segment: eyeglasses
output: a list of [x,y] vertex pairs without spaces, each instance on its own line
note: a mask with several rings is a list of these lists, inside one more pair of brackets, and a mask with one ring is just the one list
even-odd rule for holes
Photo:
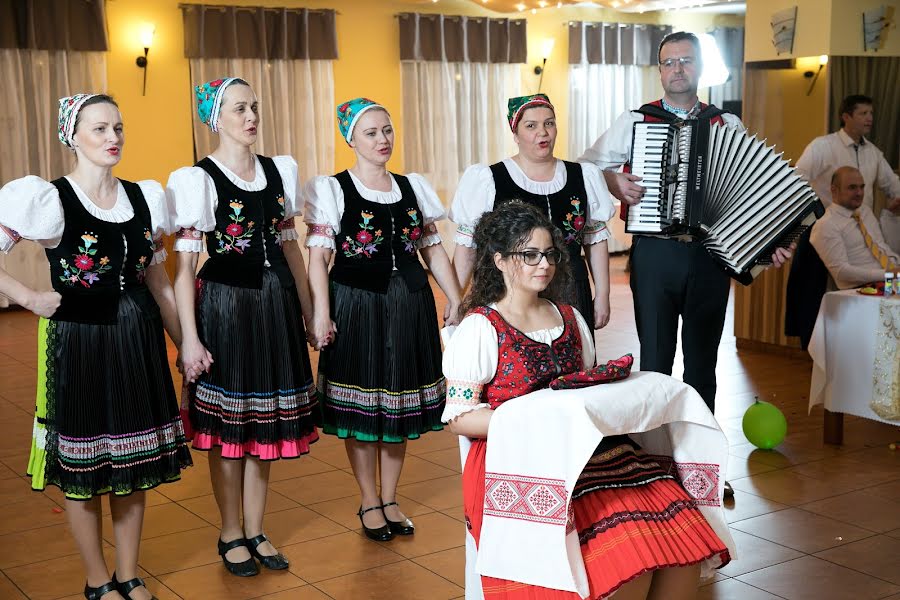
[[669,58],[664,60],[660,62],[661,66],[667,69],[673,69],[676,63],[680,63],[682,67],[686,67],[693,66],[697,60],[693,57],[689,56],[683,56],[685,57]]
[[546,258],[549,265],[557,265],[562,257],[562,254],[560,250],[553,248],[544,252],[536,250],[528,250],[516,252],[510,252],[509,255],[514,255],[521,256],[525,264],[531,266],[535,266],[539,264],[543,258]]

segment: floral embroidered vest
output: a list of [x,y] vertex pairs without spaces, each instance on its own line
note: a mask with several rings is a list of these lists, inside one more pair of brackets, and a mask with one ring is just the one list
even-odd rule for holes
[[583,363],[581,341],[576,318],[572,307],[566,304],[556,304],[565,325],[562,334],[549,345],[533,340],[511,325],[495,310],[488,307],[477,307],[471,312],[481,314],[488,318],[498,335],[498,364],[494,378],[483,387],[482,396],[492,409],[508,400],[549,386],[550,381],[560,375],[567,374],[583,369]]
[[138,185],[128,181],[120,180],[134,211],[134,217],[125,223],[108,222],[91,215],[83,205],[68,180],[63,177],[52,182],[59,192],[65,220],[64,230],[59,246],[46,250],[53,288],[62,296],[60,306],[51,318],[55,320],[85,323],[112,323],[116,321],[120,294],[124,291],[135,297],[145,309],[153,312],[159,310],[144,283],[145,271],[153,257],[154,247],[151,235],[151,217],[146,201]]
[[554,225],[562,232],[567,250],[570,256],[570,268],[575,279],[585,280],[589,277],[582,253],[583,230],[588,219],[587,197],[581,164],[563,161],[567,174],[566,185],[556,193],[548,195],[541,195],[530,192],[518,186],[511,177],[506,166],[503,162],[496,163],[490,166],[496,190],[494,206],[507,202],[517,200],[531,205],[546,213]]
[[392,173],[402,194],[401,199],[394,204],[382,204],[366,200],[359,193],[347,170],[334,176],[341,186],[344,196],[344,209],[340,224],[340,234],[336,238],[336,252],[334,265],[330,273],[331,279],[338,283],[379,293],[386,293],[389,281],[395,269],[403,278],[409,291],[416,291],[428,285],[427,275],[418,258],[417,242],[425,233],[422,213],[418,206],[415,194],[407,177]]
[[259,191],[245,191],[233,183],[208,156],[196,164],[210,176],[216,188],[218,203],[215,213],[216,225],[214,230],[206,234],[208,259],[198,274],[198,278],[237,287],[258,289],[262,287],[264,270],[270,269],[277,275],[283,287],[289,288],[295,284],[294,280],[281,247],[280,227],[285,218],[283,182],[272,159],[264,156],[258,156],[267,181],[266,187]]

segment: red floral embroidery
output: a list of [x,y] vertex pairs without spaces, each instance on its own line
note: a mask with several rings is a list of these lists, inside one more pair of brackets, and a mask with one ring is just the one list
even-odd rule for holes
[[378,251],[378,246],[383,240],[381,229],[376,230],[370,223],[374,215],[362,210],[361,215],[362,221],[359,225],[360,229],[353,240],[350,236],[346,236],[342,246],[345,256],[352,258],[354,257],[363,256],[370,258],[373,253]]
[[70,287],[78,284],[88,288],[98,281],[100,274],[110,270],[109,259],[105,256],[99,259],[100,266],[95,270],[91,270],[95,264],[93,257],[97,252],[97,248],[92,248],[93,245],[98,243],[98,237],[91,233],[86,232],[80,237],[84,244],[77,247],[80,254],[73,254],[73,264],[70,265],[66,259],[60,259],[60,265],[63,269],[63,273],[58,279]]

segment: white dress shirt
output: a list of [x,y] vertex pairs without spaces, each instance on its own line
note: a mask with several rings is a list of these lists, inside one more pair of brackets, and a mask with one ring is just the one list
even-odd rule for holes
[[[854,212],[833,202],[826,210],[825,215],[815,223],[811,232],[810,241],[824,263],[839,289],[845,289],[857,287],[865,283],[882,280],[885,272],[866,244],[858,223],[852,216]],[[875,244],[896,264],[900,264],[900,257],[888,247],[883,238],[878,222],[870,208],[863,204],[859,210],[862,221]]]
[[796,164],[796,170],[809,181],[814,190],[827,207],[832,201],[830,188],[832,175],[837,168],[844,166],[851,166],[859,169],[865,182],[864,205],[873,209],[873,189],[876,185],[889,198],[900,197],[900,179],[893,171],[880,150],[870,141],[863,137],[860,144],[856,144],[842,128],[837,132],[816,138],[808,145]]

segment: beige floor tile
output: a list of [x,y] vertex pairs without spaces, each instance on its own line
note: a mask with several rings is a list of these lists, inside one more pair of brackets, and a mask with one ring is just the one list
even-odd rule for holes
[[724,509],[726,521],[730,523],[788,508],[788,506],[771,500],[735,489],[733,499],[726,499],[724,502]]
[[27,500],[19,502],[0,504],[3,508],[3,513],[0,519],[0,535],[37,528],[63,524],[67,522],[65,513],[61,510],[60,506],[43,494],[32,492],[26,482],[21,479],[15,483],[25,488],[28,492]]
[[736,479],[770,471],[776,470],[776,467],[750,459],[729,455],[726,473],[726,479],[730,481]]
[[900,528],[899,528],[889,532],[886,532],[886,535],[896,538],[900,539]]
[[876,532],[884,533],[895,529],[900,528],[900,503],[880,497],[863,490],[807,504],[801,505],[802,509]]
[[243,600],[301,587],[307,583],[288,571],[264,571],[254,577],[236,577],[227,572],[221,563],[192,568],[158,577],[164,585],[186,600],[203,600],[213,598],[227,598],[231,600]]
[[25,600],[27,598],[17,586],[8,578],[4,574],[0,573],[0,598],[7,600]]
[[798,465],[785,469],[786,472],[793,472],[825,482],[835,487],[859,489],[894,480],[900,476],[900,462],[891,466],[861,463],[842,456]]
[[305,455],[294,459],[274,461],[271,466],[270,475],[270,482],[274,482],[283,480],[326,472],[334,470],[335,467],[314,458],[310,455]]
[[[157,506],[173,502],[168,498],[159,493],[156,489],[152,489],[145,492],[145,497],[146,507]],[[111,511],[109,501],[109,494],[106,494],[101,497],[102,515],[110,515]]]
[[425,453],[457,447],[459,442],[458,436],[445,429],[445,430],[428,433],[416,440],[411,440],[407,446],[407,452],[412,455],[419,455]]
[[350,469],[351,465],[347,456],[345,446],[343,442],[337,443],[332,443],[328,445],[323,445],[325,439],[332,439],[334,436],[326,436],[312,446],[310,455],[319,461],[340,469]]
[[812,553],[848,543],[871,536],[871,532],[851,525],[799,509],[793,508],[768,514],[729,524],[730,527],[781,545],[806,553]]
[[[307,505],[308,508],[330,519],[351,530],[360,530],[361,526],[357,514],[359,507],[359,497],[356,495],[318,503]],[[403,496],[398,495],[397,499],[401,508],[408,517],[412,518],[435,511],[431,508],[423,505]]]
[[[26,596],[34,600],[49,600],[77,594],[83,591],[85,581],[85,577],[80,557],[76,554],[69,556],[53,559],[27,565],[6,569],[5,573],[19,589],[23,591]],[[114,549],[110,547],[104,547],[104,555],[107,565],[114,565]],[[148,575],[145,571],[139,568],[139,576],[144,577]]]
[[406,457],[401,474],[399,485],[416,483],[455,475],[459,472],[447,468],[419,457],[410,455]]
[[399,493],[416,501],[437,510],[463,505],[461,475],[455,475],[449,477],[407,485],[402,485],[397,488]]
[[418,557],[413,559],[414,562],[450,581],[460,587],[465,588],[465,546],[446,550]]
[[871,494],[890,500],[900,502],[900,478],[894,481],[865,488],[864,491]]
[[464,508],[461,506],[451,508],[442,510],[441,512],[461,522],[465,523],[465,515]]
[[347,532],[318,540],[280,547],[281,552],[291,561],[290,570],[304,580],[315,583],[383,565],[404,560],[402,556],[390,550],[386,545],[369,540],[354,532]]
[[889,583],[811,556],[806,556],[791,561],[742,575],[736,579],[790,600],[871,600],[880,599],[888,595],[900,592],[900,587]]
[[201,529],[196,529],[186,532],[178,532],[149,539],[142,542],[139,562],[140,566],[155,576],[200,566],[212,564],[220,564],[220,559],[217,553],[217,541],[220,532],[218,528],[209,526]]
[[[177,532],[183,532],[208,526],[207,522],[175,503],[169,503],[146,508],[142,532],[142,539],[144,540]],[[105,516],[103,519],[104,539],[114,544],[113,522],[111,516]]]
[[265,530],[272,543],[279,547],[334,535],[346,532],[346,528],[315,512],[303,507],[299,507],[268,514],[264,520]]
[[409,561],[404,561],[317,583],[316,586],[336,600],[379,600],[399,598],[428,598],[428,600],[438,600],[456,598],[465,591],[460,587],[424,568]]
[[7,569],[13,567],[66,556],[78,553],[78,551],[67,524],[24,530],[0,536],[0,569]]
[[729,454],[779,468],[784,468],[795,465],[824,459],[835,455],[836,450],[825,448],[812,448],[805,446],[793,446],[786,443],[772,450],[762,450],[750,444],[742,444],[729,447]]
[[771,594],[763,590],[751,586],[735,579],[725,579],[699,588],[696,600],[781,600],[780,597]]
[[800,557],[802,553],[792,549],[746,533],[732,527],[731,532],[736,545],[738,559],[721,568],[718,572],[727,577],[733,577]]
[[163,485],[157,488],[158,492],[171,500],[182,500],[199,496],[207,495],[212,493],[211,483],[207,461],[201,459],[194,461],[194,466],[190,468],[183,470],[181,474],[181,480],[170,484]]
[[440,465],[457,473],[462,473],[462,465],[460,459],[459,448],[448,448],[450,449],[440,450],[419,455],[423,459]]
[[436,512],[420,516],[415,518],[416,534],[409,536],[396,536],[386,545],[393,551],[407,558],[412,558],[465,545],[465,528],[461,527],[459,521],[441,513]]
[[[213,494],[179,501],[178,504],[201,518],[211,524],[217,526],[221,526],[221,517]],[[267,498],[265,514],[298,507],[299,504],[276,492],[270,489],[267,494]]]
[[855,486],[844,484],[832,484],[784,470],[779,470],[730,481],[734,489],[743,491],[781,503],[794,506],[834,496],[854,490]]
[[4,506],[15,503],[35,500],[35,493],[31,488],[29,483],[20,478],[15,479],[0,480],[0,506]]
[[882,535],[872,537],[835,548],[816,553],[817,557],[896,584],[900,586],[900,539]]
[[311,585],[306,586],[259,597],[259,600],[329,600],[331,597]]
[[299,503],[304,505],[351,496],[358,496],[359,489],[353,476],[343,471],[336,470],[327,472],[271,483],[270,488]]

